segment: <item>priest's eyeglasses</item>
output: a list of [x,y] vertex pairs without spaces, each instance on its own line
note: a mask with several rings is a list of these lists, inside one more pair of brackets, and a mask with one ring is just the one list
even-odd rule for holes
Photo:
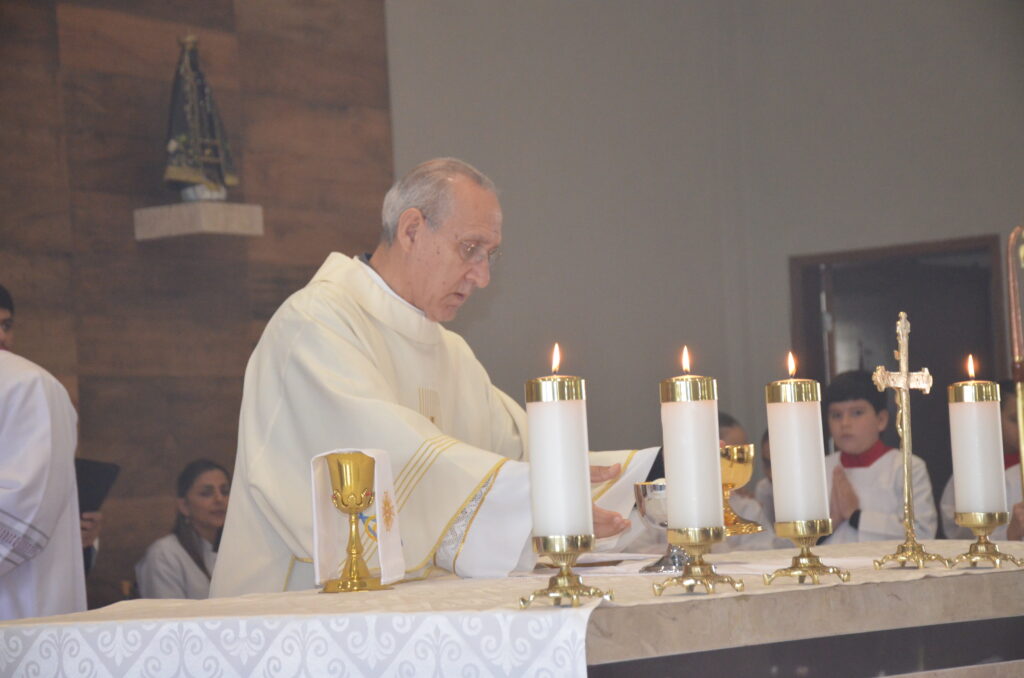
[[465,263],[474,265],[482,263],[486,260],[489,266],[493,266],[502,254],[500,248],[495,248],[489,251],[485,249],[482,243],[470,240],[463,240],[458,243],[460,255]]

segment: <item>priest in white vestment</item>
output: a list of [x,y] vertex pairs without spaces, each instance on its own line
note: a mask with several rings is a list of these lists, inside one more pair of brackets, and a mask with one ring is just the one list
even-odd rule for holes
[[[437,567],[464,576],[503,576],[528,559],[531,527],[528,467],[524,462],[525,412],[515,401],[494,386],[464,340],[439,324],[453,319],[472,291],[489,283],[490,266],[501,240],[501,212],[492,182],[472,167],[453,159],[439,159],[422,164],[390,189],[384,203],[382,241],[370,259],[332,253],[307,286],[290,297],[270,320],[249,362],[245,377],[232,495],[211,588],[212,597],[313,587],[310,459],[319,453],[338,448],[378,448],[390,453],[407,576],[424,576]],[[595,532],[599,537],[621,533],[629,522],[618,514],[595,509]],[[364,536],[365,558],[375,567],[375,543]]]
[[81,611],[87,609],[79,518],[78,497],[73,459],[77,440],[77,417],[66,390],[51,374],[33,363],[0,347],[0,621]]

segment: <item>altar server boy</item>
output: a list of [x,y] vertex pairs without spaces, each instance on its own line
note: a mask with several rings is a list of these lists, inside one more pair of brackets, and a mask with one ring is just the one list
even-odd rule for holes
[[[899,449],[887,447],[879,438],[889,422],[886,393],[877,390],[867,371],[849,371],[836,376],[826,389],[823,405],[836,452],[826,457],[826,465],[833,533],[825,542],[832,543],[902,539],[905,533],[903,522],[904,479],[902,455]],[[921,539],[935,538],[937,526],[937,514],[925,461],[914,455],[911,461],[911,479],[913,490],[916,535]]]

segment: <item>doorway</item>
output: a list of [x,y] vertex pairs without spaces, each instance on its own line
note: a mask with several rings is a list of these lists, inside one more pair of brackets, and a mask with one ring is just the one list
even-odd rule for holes
[[[933,387],[929,395],[914,390],[911,395],[912,427],[915,453],[927,463],[936,503],[952,471],[946,386],[967,378],[965,362],[969,353],[974,355],[978,378],[995,380],[1009,376],[1004,326],[1000,236],[996,235],[882,248],[790,257],[792,342],[802,359],[801,373],[825,384],[836,374],[853,369],[872,371],[878,364],[897,370],[895,325],[900,311],[906,311],[911,324],[909,351],[911,372],[927,366],[933,377]],[[889,445],[899,446],[894,417],[890,417],[890,425],[881,438]]]

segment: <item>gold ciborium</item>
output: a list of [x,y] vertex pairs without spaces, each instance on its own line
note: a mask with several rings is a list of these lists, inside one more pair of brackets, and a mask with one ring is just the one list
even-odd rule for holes
[[374,500],[374,485],[375,463],[373,458],[360,452],[328,454],[327,461],[332,489],[331,499],[335,507],[349,516],[349,530],[347,558],[340,568],[338,578],[328,580],[324,585],[322,593],[352,592],[390,589],[390,586],[381,586],[379,578],[371,577],[362,554],[362,545],[358,532],[359,514],[369,509]]
[[742,444],[740,445],[725,445],[720,450],[720,463],[722,483],[724,523],[726,530],[726,536],[753,534],[761,532],[763,528],[759,523],[745,519],[735,513],[730,504],[730,497],[732,490],[741,488],[749,482],[752,475],[755,456],[755,448],[753,444]]
[[563,601],[567,601],[574,607],[580,606],[581,598],[598,597],[610,601],[615,596],[611,590],[605,592],[597,588],[584,585],[581,577],[573,572],[572,568],[581,553],[588,552],[593,548],[594,535],[584,535],[533,537],[533,550],[539,555],[546,555],[559,568],[559,572],[550,578],[547,588],[538,590],[519,600],[519,609],[526,609],[536,597],[549,598],[556,605],[562,606]]
[[819,584],[821,575],[837,575],[842,582],[850,581],[850,572],[836,567],[822,564],[818,556],[812,553],[810,549],[820,538],[831,534],[833,529],[831,519],[778,522],[775,525],[777,535],[792,540],[800,549],[799,555],[794,556],[790,567],[777,570],[772,573],[763,575],[764,584],[768,585],[777,577],[783,576],[796,577],[799,583],[803,583],[809,577],[813,584]]
[[725,535],[725,526],[700,528],[668,528],[668,542],[685,550],[692,560],[683,566],[681,574],[666,580],[660,584],[655,583],[651,586],[656,596],[660,596],[667,587],[674,585],[683,587],[691,594],[697,584],[702,584],[708,594],[713,594],[718,583],[730,585],[738,592],[744,591],[744,584],[741,580],[717,573],[713,565],[703,560],[703,555],[709,552],[713,543],[721,541]]
[[999,568],[1004,560],[1013,563],[1019,567],[1024,566],[1024,561],[1011,555],[1000,552],[997,546],[989,540],[989,536],[995,528],[1008,522],[1009,512],[996,512],[992,513],[955,513],[954,517],[957,524],[972,530],[977,538],[976,542],[971,544],[967,552],[959,555],[954,559],[953,567],[963,562],[969,562],[972,567],[976,567],[979,562],[986,561],[991,562],[995,568]]

